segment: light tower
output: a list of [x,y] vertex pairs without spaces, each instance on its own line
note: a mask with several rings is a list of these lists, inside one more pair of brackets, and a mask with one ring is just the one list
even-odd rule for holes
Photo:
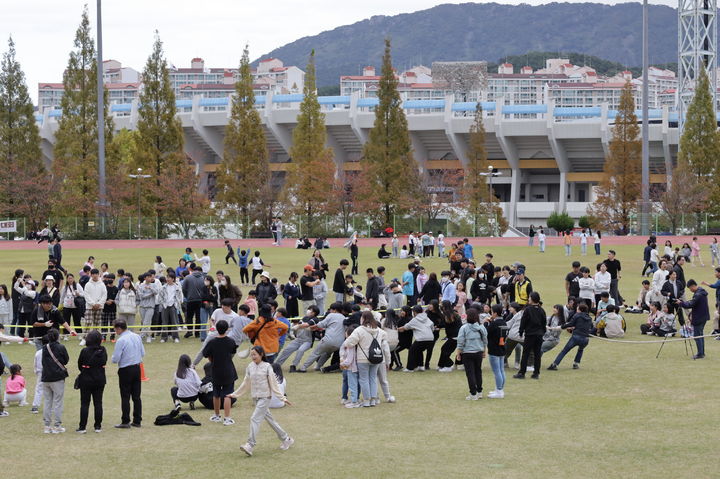
[[681,132],[683,126],[686,112],[694,94],[695,83],[699,77],[701,68],[705,68],[709,77],[714,107],[716,92],[717,45],[717,28],[716,24],[717,6],[717,0],[678,0],[678,55],[678,92],[677,105],[679,116],[679,127]]

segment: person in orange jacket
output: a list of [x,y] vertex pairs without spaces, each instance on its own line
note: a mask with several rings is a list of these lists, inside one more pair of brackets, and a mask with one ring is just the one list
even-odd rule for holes
[[250,338],[254,345],[262,346],[265,352],[266,361],[272,364],[279,351],[279,338],[283,335],[287,333],[288,327],[286,324],[273,318],[270,306],[264,305],[260,310],[257,316],[259,317],[243,328],[243,332]]

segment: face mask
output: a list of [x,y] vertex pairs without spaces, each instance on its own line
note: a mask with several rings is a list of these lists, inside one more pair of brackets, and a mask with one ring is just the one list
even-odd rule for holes
[[221,285],[225,286],[227,285],[227,281],[226,280],[222,280],[221,283]]
[[210,286],[210,282],[206,281],[204,282],[205,286]]

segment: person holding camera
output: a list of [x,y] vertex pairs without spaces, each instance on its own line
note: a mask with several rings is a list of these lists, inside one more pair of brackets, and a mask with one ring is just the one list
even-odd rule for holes
[[676,300],[676,304],[684,308],[691,309],[691,323],[693,327],[693,334],[697,348],[697,354],[693,356],[693,359],[703,359],[705,356],[703,332],[704,327],[709,318],[708,293],[704,288],[700,287],[694,279],[690,279],[687,283],[687,288],[693,293],[693,297],[688,301]]

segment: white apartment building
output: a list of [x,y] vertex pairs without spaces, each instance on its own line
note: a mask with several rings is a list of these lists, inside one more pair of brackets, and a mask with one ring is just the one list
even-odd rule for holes
[[[38,111],[43,112],[47,109],[59,109],[64,92],[64,83],[39,83],[38,88]],[[139,96],[140,83],[106,83],[104,87],[108,90],[109,104],[121,104],[130,103]]]
[[361,98],[376,97],[380,76],[376,74],[375,66],[367,66],[363,68],[362,75],[348,75],[340,77],[340,95],[345,96],[351,96],[353,93],[358,92]]
[[140,72],[132,68],[122,66],[121,62],[114,60],[107,60],[103,62],[103,79],[104,83],[114,84],[121,83],[139,83],[141,77]]
[[267,84],[274,93],[279,94],[302,93],[304,86],[305,72],[296,66],[285,66],[281,60],[274,58],[269,58],[260,61],[257,67],[252,71],[253,81],[254,84]]

